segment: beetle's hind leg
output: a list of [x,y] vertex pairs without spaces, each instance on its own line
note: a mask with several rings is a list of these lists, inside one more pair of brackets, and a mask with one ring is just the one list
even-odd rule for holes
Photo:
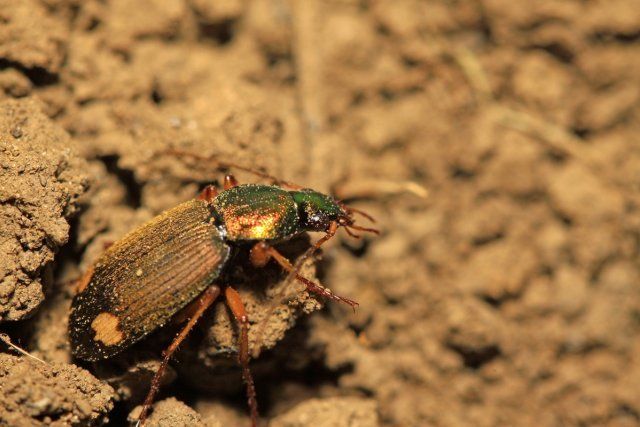
[[153,377],[150,389],[144,401],[142,410],[138,418],[137,427],[144,425],[148,412],[156,394],[159,389],[161,380],[171,357],[206,310],[215,302],[221,291],[217,285],[212,285],[206,289],[197,300],[199,305],[187,323],[175,338],[171,344],[163,354],[163,359],[159,368]]
[[226,287],[225,292],[226,302],[238,324],[240,329],[238,355],[238,360],[242,369],[242,373],[247,389],[247,397],[251,415],[252,427],[257,427],[258,419],[259,415],[256,397],[256,393],[253,378],[249,366],[249,355],[248,336],[249,322],[244,305],[238,292],[230,287]]
[[284,270],[294,275],[296,279],[305,285],[308,291],[325,297],[330,299],[348,304],[354,311],[359,304],[353,300],[334,294],[331,290],[320,285],[306,278],[299,274],[289,260],[274,248],[264,242],[258,242],[252,247],[250,254],[250,259],[253,265],[257,267],[261,267],[267,264],[269,260],[273,258]]
[[92,266],[85,271],[82,276],[67,283],[74,285],[75,289],[75,294],[79,294],[83,292],[92,280],[94,271],[94,267]]

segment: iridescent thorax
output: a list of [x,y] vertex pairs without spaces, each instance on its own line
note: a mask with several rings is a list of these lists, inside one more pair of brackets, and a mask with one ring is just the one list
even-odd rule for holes
[[245,240],[280,240],[285,239],[298,232],[299,219],[296,204],[289,192],[275,186],[265,185],[248,184],[240,185],[224,191],[215,198],[212,203],[221,223],[226,228],[226,240],[234,241]]

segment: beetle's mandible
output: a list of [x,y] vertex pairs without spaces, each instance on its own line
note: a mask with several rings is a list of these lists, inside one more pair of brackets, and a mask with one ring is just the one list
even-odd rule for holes
[[224,179],[224,190],[220,192],[213,186],[206,187],[196,199],[188,201],[168,210],[131,232],[108,248],[78,281],[78,290],[72,302],[69,324],[71,348],[74,356],[84,360],[95,361],[114,356],[165,324],[178,312],[185,309],[191,314],[189,319],[164,354],[162,363],[154,377],[137,424],[144,423],[163,374],[172,355],[205,311],[223,294],[239,328],[238,358],[245,382],[253,427],[257,426],[258,414],[255,390],[249,367],[248,335],[249,323],[244,306],[237,291],[220,280],[240,245],[251,244],[250,259],[254,266],[264,266],[272,259],[306,286],[309,291],[356,307],[356,302],[338,295],[299,274],[288,260],[271,245],[307,231],[325,232],[310,250],[315,251],[342,227],[352,236],[352,229],[377,233],[375,229],[355,225],[354,213],[366,214],[345,205],[324,194],[280,181],[281,185],[238,184],[230,174]]

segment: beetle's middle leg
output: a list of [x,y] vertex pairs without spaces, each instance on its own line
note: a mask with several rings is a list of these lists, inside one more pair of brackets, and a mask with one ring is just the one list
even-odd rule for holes
[[204,291],[198,299],[198,307],[194,312],[192,316],[187,323],[175,338],[171,344],[163,354],[163,359],[159,368],[153,377],[150,389],[144,401],[142,410],[139,416],[136,426],[142,426],[146,419],[148,412],[156,394],[160,387],[160,382],[162,378],[170,359],[179,346],[203,314],[215,301],[220,294],[221,290],[217,285],[212,285]]
[[238,292],[231,287],[226,287],[225,292],[226,302],[238,324],[240,329],[238,359],[242,369],[243,378],[246,384],[248,404],[251,412],[252,427],[257,427],[258,417],[258,409],[256,397],[256,393],[253,378],[249,366],[249,353],[248,338],[249,322],[244,305]]
[[359,304],[353,300],[334,294],[331,290],[320,285],[306,278],[299,274],[289,260],[274,248],[264,242],[257,242],[252,248],[250,252],[250,259],[253,265],[257,267],[261,267],[266,265],[270,259],[274,259],[284,270],[294,275],[296,279],[305,285],[308,291],[331,299],[345,303],[355,309]]

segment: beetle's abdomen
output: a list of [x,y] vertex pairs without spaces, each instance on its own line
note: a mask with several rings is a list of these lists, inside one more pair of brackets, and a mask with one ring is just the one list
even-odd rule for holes
[[213,200],[213,205],[226,229],[226,239],[231,241],[246,240],[278,240],[287,238],[298,231],[299,219],[295,203],[288,192],[274,186],[249,184],[237,186],[222,192]]
[[95,263],[92,277],[87,286],[74,297],[70,318],[69,331],[73,354],[81,359],[96,360],[114,355],[165,323],[178,311],[192,301],[218,277],[229,256],[230,250],[221,237],[206,202],[193,200],[166,211],[128,234],[109,248]]

